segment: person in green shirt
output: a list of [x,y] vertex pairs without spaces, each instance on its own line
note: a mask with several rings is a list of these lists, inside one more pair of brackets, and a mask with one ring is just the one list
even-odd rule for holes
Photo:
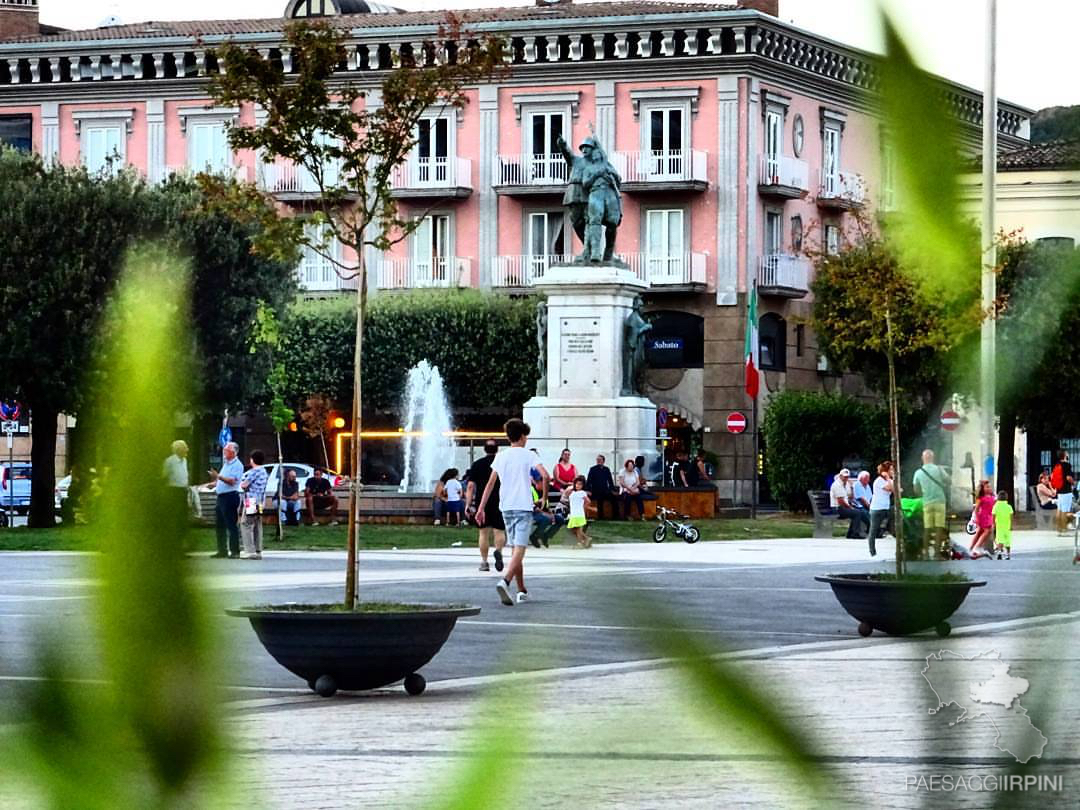
[[922,467],[914,473],[913,482],[914,492],[922,498],[925,551],[930,552],[935,549],[947,555],[949,547],[946,515],[947,511],[948,488],[952,485],[946,469],[934,464],[934,452],[927,448],[922,454]]
[[992,509],[995,531],[995,549],[998,561],[1002,559],[1003,551],[1007,560],[1011,560],[1011,532],[1012,518],[1014,510],[1008,502],[1008,495],[1005,489],[997,492],[997,500]]

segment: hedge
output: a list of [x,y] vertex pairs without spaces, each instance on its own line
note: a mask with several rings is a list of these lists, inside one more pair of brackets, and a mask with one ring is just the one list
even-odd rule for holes
[[[537,378],[536,297],[517,298],[471,290],[385,294],[372,299],[366,313],[362,373],[365,409],[392,411],[399,407],[408,370],[423,358],[439,367],[452,407],[491,412],[516,411],[535,391]],[[330,299],[299,301],[291,309],[283,324],[280,356],[286,365],[288,398],[295,403],[314,393],[323,393],[339,403],[351,402],[355,300],[350,296]]]
[[[770,491],[781,507],[802,512],[808,509],[807,490],[821,489],[826,478],[839,470],[845,459],[860,458],[872,466],[889,457],[888,413],[884,404],[871,404],[846,396],[800,391],[784,391],[771,397],[764,415],[762,428],[765,444],[765,472]],[[901,440],[907,446],[918,439],[924,415],[905,410],[901,415]]]

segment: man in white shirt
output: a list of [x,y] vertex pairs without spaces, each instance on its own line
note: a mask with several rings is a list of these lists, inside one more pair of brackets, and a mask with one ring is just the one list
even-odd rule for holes
[[510,582],[516,578],[518,588],[517,603],[528,602],[528,592],[524,585],[523,561],[533,523],[532,469],[541,473],[542,503],[546,502],[549,478],[537,455],[524,449],[531,428],[523,421],[515,418],[507,421],[504,427],[510,446],[497,454],[491,466],[491,474],[484,489],[476,514],[477,525],[484,526],[486,522],[485,509],[497,482],[499,486],[499,505],[506,530],[506,540],[513,553],[503,575],[495,585],[502,603],[510,607],[515,603],[510,594]]
[[855,507],[854,502],[853,488],[850,479],[850,471],[846,468],[842,468],[838,473],[830,489],[830,507],[836,509],[841,518],[849,518],[849,525],[846,537],[850,539],[858,539],[863,536],[862,531],[869,528],[869,518],[867,514]]
[[165,459],[162,473],[167,489],[168,506],[170,511],[170,519],[175,527],[182,529],[187,527],[189,477],[187,464],[188,446],[183,440],[177,440],[172,443],[172,454]]
[[[240,550],[239,516],[240,502],[240,481],[244,472],[244,467],[238,456],[238,444],[229,441],[223,448],[223,463],[220,471],[209,470],[210,475],[216,482],[216,520],[217,552],[212,556],[221,558],[226,557],[238,558]],[[226,534],[229,539],[226,547]]]

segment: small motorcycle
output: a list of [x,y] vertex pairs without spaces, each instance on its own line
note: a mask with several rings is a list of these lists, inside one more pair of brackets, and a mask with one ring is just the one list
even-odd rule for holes
[[654,530],[653,537],[654,542],[659,543],[664,542],[669,530],[673,531],[675,536],[690,544],[696,543],[700,538],[700,531],[690,523],[678,522],[671,518],[678,517],[688,520],[688,516],[679,514],[674,510],[658,506],[655,513],[659,524]]

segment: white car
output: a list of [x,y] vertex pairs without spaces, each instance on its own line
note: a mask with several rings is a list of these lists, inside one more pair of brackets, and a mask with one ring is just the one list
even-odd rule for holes
[[68,497],[68,493],[71,485],[71,476],[67,475],[59,480],[56,485],[54,491],[54,504],[58,514],[63,502]]
[[[274,496],[278,488],[278,482],[279,466],[283,466],[286,472],[295,470],[300,493],[304,492],[306,482],[314,473],[315,467],[307,464],[290,462],[286,462],[282,465],[274,464],[264,464],[268,477],[266,492],[268,496]],[[330,481],[332,487],[341,486],[347,481],[346,477],[330,470],[326,470],[323,477]]]

